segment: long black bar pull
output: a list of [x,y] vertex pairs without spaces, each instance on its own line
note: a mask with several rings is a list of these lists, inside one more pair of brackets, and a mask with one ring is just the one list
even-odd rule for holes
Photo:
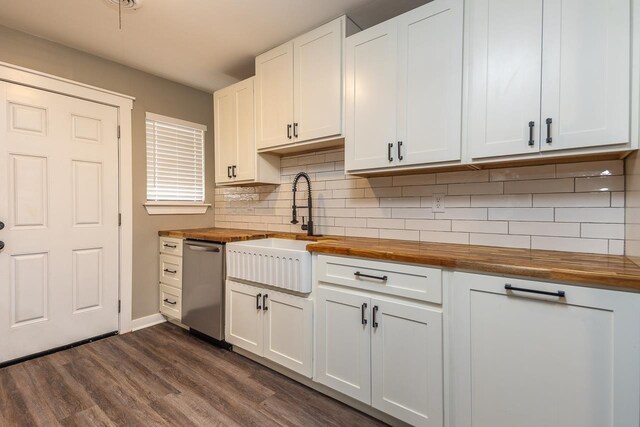
[[354,276],[359,277],[374,279],[383,281],[387,281],[388,279],[388,277],[386,275],[382,276],[377,276],[365,274],[358,271],[354,273]]
[[515,287],[510,284],[505,284],[505,290],[537,294],[544,295],[552,296],[560,298],[565,298],[565,291],[550,292],[546,291]]

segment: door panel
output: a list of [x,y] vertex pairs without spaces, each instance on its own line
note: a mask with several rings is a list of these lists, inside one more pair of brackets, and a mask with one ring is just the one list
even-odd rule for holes
[[[386,167],[395,165],[397,157],[395,153],[397,113],[397,22],[393,20],[382,24],[347,38],[346,71],[346,126],[345,159],[347,170],[357,170]],[[391,157],[388,152],[388,144],[393,144]]]
[[[317,295],[317,321],[316,340],[318,349],[316,353],[316,376],[315,380],[367,404],[371,404],[371,387],[370,382],[371,376],[369,312],[370,302],[369,298],[345,292],[325,289],[319,289]],[[364,305],[367,324],[362,324],[362,309]]]
[[277,146],[293,142],[293,137],[289,138],[287,132],[287,125],[293,125],[293,43],[289,42],[261,55],[256,58],[255,96],[256,108],[256,142],[258,149]]
[[398,21],[399,35],[399,65],[398,140],[403,142],[400,153],[404,159],[398,160],[400,165],[404,165],[459,160],[461,153],[463,20],[463,0],[440,0],[403,15]]
[[232,182],[231,172],[230,167],[236,164],[238,134],[237,117],[236,115],[237,109],[235,93],[232,87],[218,91],[214,94],[215,148],[215,176],[216,183]]
[[[467,136],[471,157],[479,158],[539,152],[540,146],[537,136],[540,128],[540,108],[543,0],[475,0],[468,3],[469,25],[468,101]],[[529,122],[534,122],[534,145],[529,145]]]
[[0,166],[8,173],[0,173],[0,220],[6,224],[0,235],[6,246],[0,253],[0,341],[0,362],[6,361],[118,330],[118,164],[117,109],[111,107],[48,92],[2,82],[0,86],[0,156]]
[[264,351],[263,356],[292,370],[310,378],[313,370],[312,361],[313,339],[312,341],[313,319],[312,313],[313,305],[311,300],[270,290],[264,290],[267,297],[263,299],[264,327]]
[[296,141],[304,141],[342,134],[343,96],[343,35],[344,17],[328,23],[294,40],[294,49],[295,115],[296,130],[297,136]]
[[541,128],[541,149],[545,151],[626,143],[630,141],[630,116],[629,112],[631,71],[631,0],[586,1],[582,0],[546,0],[544,11],[544,34],[542,104],[542,120],[552,119],[550,136],[553,140],[549,143],[545,142],[548,135],[546,128]]
[[226,281],[226,298],[225,311],[226,313],[225,336],[226,341],[232,344],[258,355],[263,355],[263,334],[262,293],[260,289],[244,284],[228,280]]
[[[640,398],[640,295],[556,284],[455,272],[454,280],[454,296],[452,304],[456,307],[453,323],[457,328],[453,333],[458,380],[453,391],[456,396],[456,425],[486,427],[580,426],[589,427],[638,425],[640,418],[636,403]],[[551,292],[565,291],[564,298],[505,290],[506,282],[517,288]]]
[[256,156],[254,110],[254,78],[243,81],[234,86],[235,96],[235,114],[237,118],[236,128],[237,130],[237,143],[236,147],[237,151],[235,156],[236,174],[235,181],[255,180],[256,176]]
[[436,310],[383,300],[372,299],[372,328],[371,354],[372,362],[372,406],[413,425],[430,426],[443,426],[443,363],[442,340],[442,313]]

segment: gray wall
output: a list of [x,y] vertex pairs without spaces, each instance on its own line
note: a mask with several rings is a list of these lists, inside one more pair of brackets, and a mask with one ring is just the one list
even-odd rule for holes
[[134,319],[158,312],[158,277],[157,232],[162,229],[189,228],[214,225],[213,208],[206,215],[166,216],[148,216],[143,206],[146,196],[145,112],[149,111],[206,125],[209,130],[206,134],[206,202],[213,204],[214,196],[213,123],[212,95],[189,87],[30,35],[0,26],[0,61],[17,65],[129,95],[136,97],[132,114],[133,128],[133,313]]

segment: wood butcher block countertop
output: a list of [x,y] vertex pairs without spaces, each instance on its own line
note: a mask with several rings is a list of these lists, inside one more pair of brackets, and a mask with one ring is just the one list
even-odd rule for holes
[[311,240],[307,248],[310,252],[420,264],[435,267],[503,275],[507,275],[611,289],[640,292],[640,267],[624,256],[603,255],[553,251],[519,249],[453,244],[363,238],[330,236],[323,236],[310,238],[302,234],[284,233],[255,230],[242,230],[218,228],[162,231],[158,234],[165,236],[224,242],[230,242],[272,237]]

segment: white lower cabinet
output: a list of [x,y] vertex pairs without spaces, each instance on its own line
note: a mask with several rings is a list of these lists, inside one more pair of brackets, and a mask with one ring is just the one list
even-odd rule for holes
[[[442,310],[438,307],[384,295],[398,292],[393,288],[385,288],[393,273],[406,267],[396,264],[378,263],[380,268],[391,273],[384,276],[384,280],[377,280],[379,289],[375,292],[368,292],[357,289],[340,288],[333,283],[320,283],[316,291],[316,367],[314,380],[410,424],[420,426],[443,426],[443,376]],[[331,265],[327,260],[335,261],[337,257],[325,257],[317,264],[321,266]],[[318,276],[327,279],[330,275],[319,268]],[[366,280],[373,275],[363,275],[360,269],[356,275]],[[346,259],[345,262],[356,263],[362,260]]]
[[234,281],[226,280],[226,341],[232,344],[273,361],[285,367],[308,377],[312,377],[312,359],[313,305],[310,299]]
[[453,373],[453,425],[460,427],[606,427],[640,426],[640,295],[534,281],[455,272],[453,283]]

